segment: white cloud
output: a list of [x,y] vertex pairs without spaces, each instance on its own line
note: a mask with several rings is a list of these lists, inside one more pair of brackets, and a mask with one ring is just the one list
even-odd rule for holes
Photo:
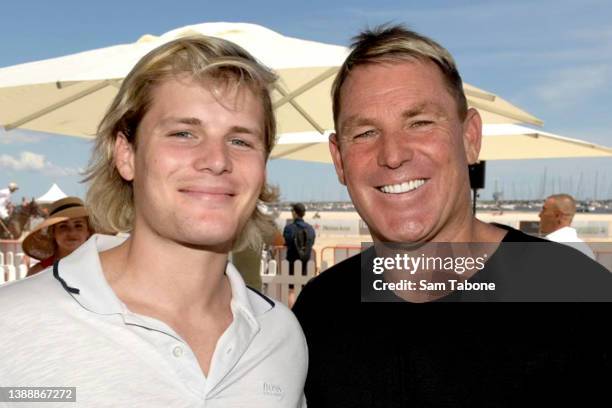
[[27,151],[22,151],[18,157],[5,154],[0,155],[0,168],[4,168],[16,171],[28,171],[39,172],[53,176],[67,176],[78,175],[82,170],[69,167],[62,167],[52,163],[46,159],[44,155],[39,154]]
[[44,169],[45,165],[45,159],[43,155],[38,154],[30,152],[25,151],[20,154],[19,158],[14,157],[6,154],[0,155],[0,167],[4,167],[9,169],[18,171],[29,170],[40,170]]
[[25,130],[17,129],[9,131],[4,130],[4,128],[0,127],[0,144],[30,143],[37,143],[46,139],[47,137],[46,135],[38,132],[33,132]]
[[59,166],[49,163],[44,173],[51,176],[56,176],[60,177],[67,176],[77,176],[82,174],[84,170],[80,168],[64,167]]

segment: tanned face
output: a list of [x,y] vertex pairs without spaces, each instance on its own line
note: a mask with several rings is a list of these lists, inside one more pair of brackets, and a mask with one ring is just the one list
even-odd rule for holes
[[471,217],[469,187],[468,164],[476,161],[480,147],[481,127],[480,117],[475,110],[469,110],[465,120],[459,117],[455,100],[450,94],[441,72],[433,63],[414,61],[359,66],[351,72],[341,90],[341,108],[339,113],[337,134],[330,137],[330,148],[340,182],[346,185],[355,207],[369,227],[375,240],[391,242],[418,242],[434,240],[451,240],[466,217]]

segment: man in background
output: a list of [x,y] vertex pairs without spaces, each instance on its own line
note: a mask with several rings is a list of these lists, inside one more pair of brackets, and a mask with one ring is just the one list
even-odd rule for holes
[[306,264],[310,259],[311,253],[315,240],[315,232],[312,226],[303,220],[306,210],[304,204],[300,203],[296,203],[292,205],[292,214],[293,222],[285,226],[283,233],[284,238],[287,249],[287,259],[290,264],[290,275],[294,274],[294,262],[298,260],[302,261],[302,273],[305,274],[306,270]]
[[592,259],[596,259],[592,250],[577,234],[576,229],[571,226],[576,210],[576,204],[574,199],[571,195],[565,194],[556,194],[548,197],[545,202],[539,215],[540,221],[540,234],[548,240],[566,244],[580,251]]

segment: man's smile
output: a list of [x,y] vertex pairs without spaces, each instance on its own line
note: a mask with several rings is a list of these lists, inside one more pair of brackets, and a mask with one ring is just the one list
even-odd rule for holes
[[389,184],[376,187],[380,191],[387,194],[400,194],[410,192],[417,189],[425,184],[429,179],[414,179],[412,180],[395,184]]

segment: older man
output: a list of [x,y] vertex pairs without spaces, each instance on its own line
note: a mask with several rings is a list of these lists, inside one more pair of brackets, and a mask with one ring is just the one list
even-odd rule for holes
[[577,234],[576,229],[571,226],[576,210],[576,204],[574,199],[571,195],[565,194],[556,194],[548,197],[545,202],[539,215],[540,221],[540,233],[547,239],[556,242],[563,243],[576,249],[583,253],[591,259],[596,259],[593,251]]
[[[484,318],[482,308],[415,308],[402,301],[607,300],[612,299],[612,276],[596,263],[561,246],[526,235],[517,230],[483,223],[471,213],[468,165],[477,161],[481,140],[481,120],[477,111],[467,106],[460,75],[449,52],[433,41],[401,26],[379,28],[359,34],[333,85],[333,105],[336,133],[330,137],[330,148],[340,183],[345,184],[357,210],[370,229],[375,246],[323,272],[303,289],[294,307],[307,338],[310,354],[306,394],[309,404],[319,407],[491,406],[509,406],[527,403],[522,394],[548,395],[548,380],[564,384],[574,376],[570,350],[547,347],[561,326],[537,310],[531,310],[522,327],[513,323],[511,317],[490,308],[491,318]],[[391,264],[405,255],[419,262],[445,255],[456,268],[440,274],[441,262],[431,270],[420,267],[398,279],[398,263],[381,276],[373,266],[391,250],[385,243],[405,245],[382,261]],[[606,352],[597,348],[594,341],[584,364],[600,365]],[[540,323],[535,332],[523,333],[531,320],[545,317],[550,319]],[[482,263],[466,269],[464,252]],[[466,287],[495,287],[491,290],[462,290],[453,286],[453,282]],[[571,268],[582,268],[579,281],[577,275]],[[432,289],[431,284],[440,284],[445,290]],[[573,322],[571,312],[563,317]]]
[[254,241],[271,222],[256,208],[258,199],[265,203],[271,198],[266,186],[265,163],[273,146],[275,125],[268,88],[276,77],[240,47],[219,38],[191,37],[169,42],[146,55],[127,76],[99,128],[95,150],[89,170],[90,187],[87,198],[93,220],[102,231],[130,231],[129,238],[95,235],[71,255],[54,264],[53,268],[0,290],[0,382],[3,386],[76,387],[76,401],[84,407],[197,407],[294,407],[304,405],[303,391],[307,362],[305,339],[294,316],[282,305],[248,288],[235,268],[228,261],[228,252]]

